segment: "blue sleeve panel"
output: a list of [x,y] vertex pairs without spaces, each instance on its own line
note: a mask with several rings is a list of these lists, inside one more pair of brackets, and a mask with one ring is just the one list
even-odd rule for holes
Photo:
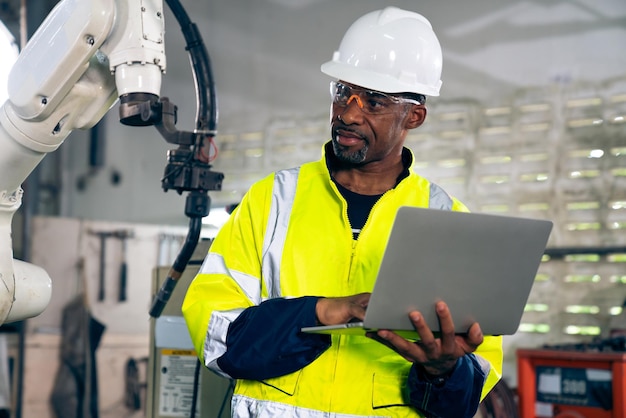
[[482,389],[486,376],[474,354],[468,354],[459,359],[453,372],[443,385],[439,386],[434,384],[427,379],[416,365],[413,365],[409,374],[408,382],[411,404],[424,413],[429,417],[435,417],[446,418],[450,417],[459,418],[473,418],[479,406]]
[[279,298],[267,300],[258,305],[246,309],[229,327],[226,341],[227,351],[217,361],[219,367],[233,378],[237,379],[260,380],[281,376],[301,369],[312,362],[331,346],[331,337],[327,335],[310,334],[299,332],[302,327],[315,326],[317,321],[315,307],[319,297],[309,297],[286,299]]

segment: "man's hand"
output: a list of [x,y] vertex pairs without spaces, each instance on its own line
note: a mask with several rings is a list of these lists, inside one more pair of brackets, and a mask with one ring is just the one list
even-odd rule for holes
[[465,335],[456,335],[452,318],[447,305],[443,302],[439,302],[435,305],[440,324],[441,334],[439,338],[435,337],[419,312],[415,311],[411,312],[409,316],[420,338],[417,342],[408,341],[391,331],[383,330],[367,335],[387,345],[410,362],[418,363],[429,375],[436,376],[447,374],[454,368],[458,359],[466,354],[474,352],[483,341],[483,335],[478,323],[474,323]]
[[318,321],[321,325],[333,325],[347,323],[353,320],[363,320],[365,315],[365,311],[369,301],[370,293],[362,293],[360,294],[345,297],[329,298],[320,298],[317,303],[316,308],[316,313]]

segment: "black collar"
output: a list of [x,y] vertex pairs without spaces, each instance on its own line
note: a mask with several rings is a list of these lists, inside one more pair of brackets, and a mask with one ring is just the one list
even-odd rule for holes
[[[403,146],[402,157],[403,170],[400,174],[396,180],[395,188],[404,178],[408,177],[410,173],[409,169],[412,163],[412,155],[409,149]],[[334,167],[340,166],[341,162],[337,158],[334,153],[331,140],[325,144],[324,149],[325,147],[326,165],[329,173],[332,173]],[[334,183],[338,184],[337,182]]]

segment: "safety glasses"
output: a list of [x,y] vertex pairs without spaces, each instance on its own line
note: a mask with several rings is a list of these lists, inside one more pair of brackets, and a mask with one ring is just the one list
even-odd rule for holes
[[395,105],[399,104],[408,103],[420,105],[420,101],[408,98],[388,95],[388,94],[359,87],[347,85],[338,81],[331,81],[330,86],[330,92],[334,104],[342,107],[346,107],[354,100],[360,109],[365,113],[374,115],[391,113],[396,111]]

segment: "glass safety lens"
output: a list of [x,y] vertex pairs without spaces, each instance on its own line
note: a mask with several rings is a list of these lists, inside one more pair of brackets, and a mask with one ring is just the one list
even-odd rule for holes
[[343,106],[348,106],[353,100],[364,113],[371,114],[382,114],[394,112],[396,105],[403,103],[421,104],[419,101],[403,97],[393,96],[380,92],[366,89],[354,86],[347,85],[338,81],[332,81],[330,85],[330,90],[333,101],[336,105]]

